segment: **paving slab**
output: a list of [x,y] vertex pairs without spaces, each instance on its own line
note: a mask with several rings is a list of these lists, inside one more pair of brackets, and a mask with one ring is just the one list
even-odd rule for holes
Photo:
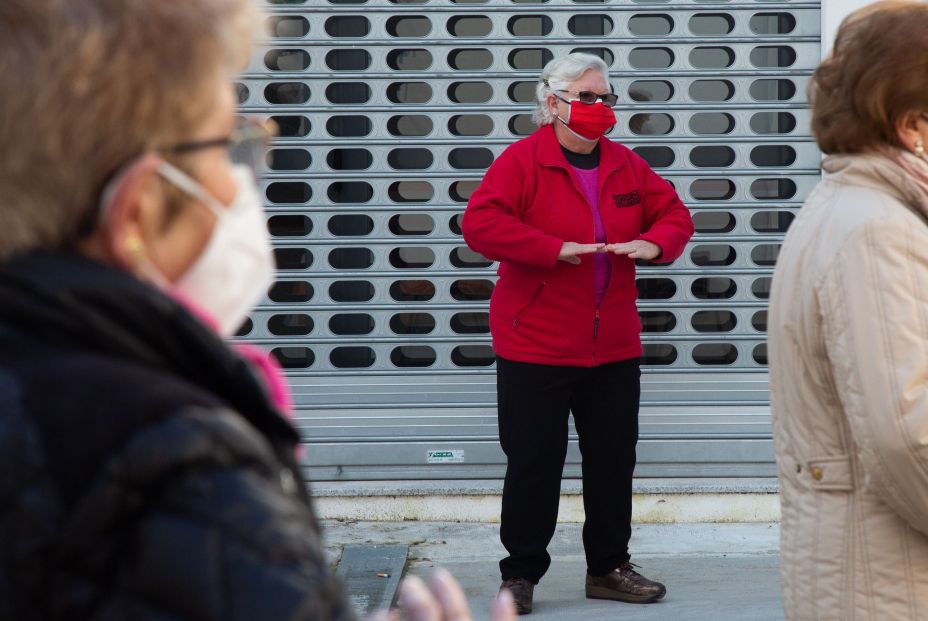
[[343,546],[336,573],[343,583],[350,602],[360,616],[391,607],[394,602],[396,592],[406,566],[408,551],[408,545],[391,545],[366,544]]

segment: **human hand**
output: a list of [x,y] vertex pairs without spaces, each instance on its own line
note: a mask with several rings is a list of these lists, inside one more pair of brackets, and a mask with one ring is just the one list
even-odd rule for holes
[[[458,583],[448,571],[441,569],[436,569],[429,578],[428,585],[416,576],[407,576],[401,584],[398,602],[404,621],[472,621],[472,616],[463,591]],[[512,595],[505,590],[492,600],[490,612],[490,621],[514,621],[517,617]],[[389,617],[368,618],[368,621],[386,621]]]
[[605,243],[583,244],[572,242],[564,242],[557,259],[572,264],[580,264],[581,260],[578,255],[601,252],[606,248]]
[[614,253],[618,255],[625,255],[632,259],[652,260],[659,257],[662,253],[660,246],[645,240],[634,240],[629,242],[623,243],[610,244],[604,247],[605,251]]

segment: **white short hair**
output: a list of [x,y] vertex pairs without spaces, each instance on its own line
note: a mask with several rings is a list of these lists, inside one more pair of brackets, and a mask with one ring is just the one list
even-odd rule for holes
[[580,52],[569,54],[552,59],[543,69],[536,87],[536,108],[532,116],[532,120],[536,125],[541,126],[553,123],[556,118],[551,113],[547,104],[547,98],[557,91],[566,89],[568,85],[578,79],[588,70],[599,71],[608,84],[608,67],[604,61],[597,56]]

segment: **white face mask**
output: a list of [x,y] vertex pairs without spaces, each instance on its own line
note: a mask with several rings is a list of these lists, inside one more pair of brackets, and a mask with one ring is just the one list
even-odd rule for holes
[[261,198],[252,172],[247,165],[233,165],[233,175],[237,183],[236,197],[230,206],[223,206],[196,181],[172,165],[162,162],[159,166],[159,174],[196,199],[216,216],[217,222],[206,247],[194,263],[172,287],[218,320],[221,335],[227,337],[233,335],[245,319],[248,313],[267,291],[273,281],[275,265]]

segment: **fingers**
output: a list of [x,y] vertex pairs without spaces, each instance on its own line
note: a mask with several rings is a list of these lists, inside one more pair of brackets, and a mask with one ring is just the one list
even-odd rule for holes
[[416,576],[412,575],[405,577],[400,585],[398,602],[408,621],[443,621],[443,616],[440,604],[432,595],[422,580]]
[[624,255],[632,259],[640,259],[649,260],[655,258],[660,252],[659,247],[646,241],[637,240],[632,242],[611,244],[606,246],[604,250],[607,252],[612,252],[620,256]]
[[[472,617],[463,589],[448,571],[438,568],[431,574],[428,587],[419,577],[409,575],[401,582],[398,603],[403,612],[403,619],[407,621],[471,621]],[[516,621],[517,615],[512,594],[507,590],[503,590],[492,601],[490,609],[490,621]],[[395,612],[380,611],[366,618],[365,621],[397,621]]]
[[517,614],[512,594],[508,589],[503,589],[492,602],[490,612],[490,621],[513,621],[517,618]]
[[572,249],[574,255],[593,253],[602,251],[606,245],[605,243],[597,243],[593,244],[575,244]]
[[[442,569],[436,569],[429,580],[429,586],[416,576],[407,576],[401,584],[398,603],[408,621],[470,621],[472,617],[463,590],[450,573]],[[376,616],[368,621],[385,621]],[[508,617],[501,617],[499,621],[508,620]]]
[[618,243],[605,246],[604,250],[608,252],[612,252],[618,255],[630,255],[638,251],[640,247],[636,244],[631,242],[629,243]]
[[577,255],[593,253],[603,251],[606,245],[603,243],[585,244],[581,244],[573,242],[564,242],[561,249],[558,259],[575,265],[581,262]]
[[450,621],[467,621],[471,620],[471,614],[463,591],[459,584],[448,571],[440,568],[434,571],[430,579],[430,586],[444,613],[444,618]]

